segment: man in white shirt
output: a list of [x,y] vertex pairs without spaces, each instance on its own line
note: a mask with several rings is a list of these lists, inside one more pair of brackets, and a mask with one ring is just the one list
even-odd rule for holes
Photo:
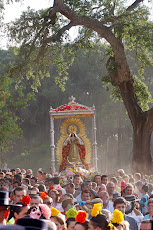
[[106,209],[109,210],[112,214],[114,210],[113,203],[114,202],[109,201],[109,197],[108,192],[104,191],[102,191],[99,193],[99,197],[103,202],[103,209]]

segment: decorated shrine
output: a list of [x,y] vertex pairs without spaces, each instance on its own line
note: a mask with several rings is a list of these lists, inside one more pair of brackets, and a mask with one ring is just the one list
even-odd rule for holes
[[[97,153],[96,130],[95,107],[89,107],[75,102],[75,98],[72,96],[69,103],[62,105],[55,109],[51,107],[49,112],[50,116],[50,121],[51,151],[51,167],[54,174],[55,170],[55,160],[57,160],[59,167],[60,172],[64,170],[69,167],[80,167],[89,170],[93,167],[95,171],[98,171],[97,164]],[[61,119],[62,123],[60,127],[60,137],[56,145],[56,151],[55,153],[54,124],[54,119]],[[91,136],[92,140],[92,144],[88,137],[87,137],[85,124],[83,123],[82,118],[91,118],[92,132]],[[91,163],[91,158],[92,160],[92,166]],[[56,159],[55,158],[56,155]]]

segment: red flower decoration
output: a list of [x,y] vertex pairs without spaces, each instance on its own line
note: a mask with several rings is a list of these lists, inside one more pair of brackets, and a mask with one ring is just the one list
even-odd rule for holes
[[87,216],[86,212],[82,211],[79,211],[76,217],[76,222],[83,223],[86,221]]
[[53,190],[54,188],[54,186],[50,186],[49,189],[49,190]]
[[29,205],[31,201],[31,199],[29,195],[25,195],[22,199],[21,201],[23,205]]
[[6,210],[4,214],[5,221],[6,220],[8,220],[9,214],[9,210]]
[[11,192],[10,196],[10,200],[13,201],[13,196]]
[[45,192],[40,192],[40,195],[43,200],[46,198],[47,198],[47,196]]
[[93,107],[88,107],[77,104],[79,103],[73,102],[69,102],[71,103],[68,103],[58,107],[59,108],[53,109],[51,110],[53,111],[57,111],[55,112],[62,111],[69,110],[67,111],[72,110],[93,110]]

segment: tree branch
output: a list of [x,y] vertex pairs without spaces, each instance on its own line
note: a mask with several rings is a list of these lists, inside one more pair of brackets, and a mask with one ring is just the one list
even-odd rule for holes
[[91,17],[79,15],[73,11],[67,6],[63,4],[63,0],[56,0],[56,2],[59,8],[59,12],[71,21],[73,21],[76,25],[80,25],[84,26],[93,30],[99,34],[101,38],[103,38],[111,45],[114,52],[115,60],[121,67],[121,68],[124,67],[124,71],[122,71],[123,74],[119,81],[127,81],[131,80],[130,72],[125,55],[124,51],[124,47],[121,41],[115,37],[115,36],[110,29],[106,26],[102,24],[102,22],[96,19],[91,18]]
[[137,7],[137,5],[141,3],[142,2],[144,1],[142,0],[137,0],[127,8],[126,11],[130,11]]
[[[131,75],[124,51],[124,48],[122,42],[114,36],[110,29],[97,20],[86,16],[80,16],[70,10],[66,7],[61,5],[60,10],[60,12],[64,15],[69,19],[73,20],[77,25],[82,25],[92,29],[98,33],[101,37],[106,39],[110,44],[114,52],[114,64],[116,64],[116,75],[109,71],[110,79],[120,87],[121,92],[124,103],[125,106],[127,110],[133,126],[137,126],[137,121],[138,117],[140,120],[140,114],[142,115],[143,113],[139,105],[138,105],[133,85],[133,79]],[[57,0],[58,2],[61,1]]]
[[46,50],[47,45],[52,42],[54,42],[58,40],[59,40],[63,33],[71,28],[76,25],[75,23],[71,22],[70,23],[60,29],[57,33],[58,34],[54,34],[53,36],[46,38],[43,42],[39,52],[35,61],[37,63],[39,60],[44,54]]
[[62,33],[66,30],[72,27],[72,25],[77,25],[84,26],[93,30],[99,34],[101,38],[104,38],[111,46],[114,52],[114,63],[116,66],[116,73],[114,74],[109,72],[111,78],[115,83],[117,85],[120,87],[121,92],[125,106],[126,107],[129,114],[129,116],[133,125],[141,115],[143,113],[137,102],[135,93],[133,85],[133,79],[127,62],[123,44],[122,43],[118,38],[116,38],[112,31],[100,21],[91,17],[79,15],[68,7],[68,6],[63,3],[63,0],[55,0],[56,2],[56,6],[58,7],[58,11],[64,16],[71,21],[71,23],[64,27],[55,35],[50,37],[45,40],[44,41],[40,51],[38,55],[37,60],[39,60],[40,56],[43,54],[46,47],[49,42],[53,42],[55,38],[57,38],[58,33],[61,36]]

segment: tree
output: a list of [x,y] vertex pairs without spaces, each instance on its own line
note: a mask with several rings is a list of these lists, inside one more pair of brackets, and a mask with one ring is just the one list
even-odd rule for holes
[[[119,92],[126,108],[133,127],[133,171],[142,171],[142,167],[145,173],[151,170],[152,158],[151,159],[150,141],[153,128],[153,108],[147,109],[146,104],[152,101],[146,87],[138,78],[132,76],[126,57],[125,48],[131,50],[136,53],[136,57],[140,63],[140,68],[138,74],[142,76],[144,66],[151,64],[152,60],[149,53],[153,48],[152,44],[153,40],[152,32],[153,24],[148,18],[149,12],[142,0],[135,0],[130,6],[126,7],[125,1],[113,0],[96,0],[92,1],[88,0],[83,1],[67,0],[54,0],[53,7],[45,11],[34,12],[30,9],[26,12],[22,14],[21,18],[9,27],[11,39],[16,37],[16,41],[21,45],[18,55],[18,64],[13,66],[11,73],[12,76],[20,72],[21,76],[25,71],[36,85],[39,85],[39,78],[45,75],[48,70],[50,62],[55,63],[58,75],[55,81],[62,87],[67,77],[67,70],[75,58],[75,51],[80,47],[86,49],[93,47],[94,42],[101,44],[99,41],[101,38],[105,39],[109,57],[106,66],[108,74],[107,78]],[[79,32],[77,38],[73,41],[68,41],[68,31],[74,26],[79,26],[78,30]],[[64,46],[60,45],[64,40]]]
[[10,50],[0,50],[0,155],[1,167],[3,167],[2,163],[5,163],[4,156],[4,152],[5,154],[8,150],[8,149],[12,147],[14,143],[14,140],[18,138],[22,134],[22,130],[20,127],[21,121],[22,123],[20,116],[19,118],[19,113],[21,109],[27,106],[29,101],[34,98],[34,94],[28,90],[25,89],[29,87],[21,80],[20,82],[14,78],[14,79],[9,76],[9,75],[5,73],[8,71],[8,66],[12,64],[14,61],[15,57],[12,51]]

